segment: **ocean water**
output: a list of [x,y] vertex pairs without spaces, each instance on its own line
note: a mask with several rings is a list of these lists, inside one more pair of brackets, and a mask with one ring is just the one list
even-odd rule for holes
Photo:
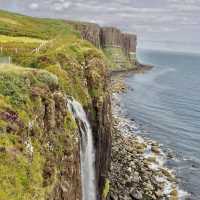
[[179,53],[143,50],[138,50],[138,58],[141,62],[154,65],[154,68],[144,74],[129,75],[125,80],[129,88],[127,93],[121,95],[122,107],[127,118],[134,119],[140,126],[142,134],[163,144],[163,149],[174,158],[168,160],[167,165],[176,171],[180,187],[192,195],[187,199],[196,200],[200,200],[200,54]]

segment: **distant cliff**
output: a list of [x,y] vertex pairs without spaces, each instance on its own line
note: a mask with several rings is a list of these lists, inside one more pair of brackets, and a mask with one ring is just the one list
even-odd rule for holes
[[102,48],[106,54],[110,59],[114,65],[113,67],[117,69],[133,67],[135,64],[135,57],[137,42],[137,36],[134,34],[122,33],[119,29],[112,27],[100,27],[99,25],[92,23],[85,23],[69,22],[75,29],[79,31],[83,39],[86,39],[98,48]]

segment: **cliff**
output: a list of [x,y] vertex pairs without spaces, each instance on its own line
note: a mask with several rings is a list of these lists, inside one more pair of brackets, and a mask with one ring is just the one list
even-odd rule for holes
[[0,11],[0,34],[4,36],[0,38],[0,43],[2,48],[1,56],[10,56],[13,61],[12,65],[0,64],[0,199],[19,200],[82,200],[81,190],[80,157],[80,131],[67,106],[67,97],[71,96],[81,103],[85,110],[92,126],[96,155],[95,172],[96,170],[97,199],[105,199],[105,188],[108,184],[107,178],[110,165],[111,141],[111,110],[108,63],[104,53],[86,41],[81,39],[77,33],[65,21],[45,19],[37,19],[11,13]]
[[89,41],[90,42],[95,46],[98,48],[100,48],[102,47],[101,38],[101,27],[97,24],[93,23],[79,22],[67,21],[68,24],[72,25],[74,29],[80,32],[82,38]]
[[135,56],[136,52],[137,40],[137,36],[133,34],[123,33],[118,29],[113,27],[100,27],[99,25],[90,23],[86,23],[68,22],[70,24],[77,30],[79,31],[83,39],[87,40],[97,47],[98,48],[102,48],[109,59],[111,60],[113,69],[125,69],[134,67],[136,63]]
[[22,67],[10,66],[1,66],[0,75],[1,96],[0,113],[0,120],[1,124],[0,133],[0,162],[1,178],[0,198],[13,200],[18,199],[24,200],[31,199],[44,199],[53,200],[70,199],[81,199],[81,184],[80,171],[79,146],[78,142],[79,138],[78,130],[72,119],[70,114],[65,105],[66,104],[65,95],[59,88],[59,83],[57,77],[52,74],[42,70],[24,69]]

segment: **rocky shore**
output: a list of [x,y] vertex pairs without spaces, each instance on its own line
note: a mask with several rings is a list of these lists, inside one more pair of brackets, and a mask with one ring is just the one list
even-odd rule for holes
[[132,121],[122,117],[119,96],[117,93],[125,92],[126,87],[123,83],[122,78],[118,76],[113,82],[113,116],[114,120],[113,127],[111,168],[110,179],[111,183],[110,192],[110,200],[174,200],[183,199],[182,194],[179,190],[174,172],[165,167],[166,156],[161,149],[158,143],[149,139],[138,136],[139,129],[135,121]]

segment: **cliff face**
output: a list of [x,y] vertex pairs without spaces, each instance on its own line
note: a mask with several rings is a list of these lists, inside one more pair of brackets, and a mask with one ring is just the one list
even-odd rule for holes
[[130,34],[122,34],[122,47],[126,55],[129,56],[130,60],[131,53],[135,53],[136,51],[137,42],[137,38],[136,35]]
[[122,44],[123,39],[121,31],[119,29],[111,27],[103,27],[101,30],[101,45],[103,48],[110,47],[117,47],[121,48],[123,47]]
[[[63,21],[55,20],[46,20],[22,17],[8,13],[0,13],[0,18],[4,18],[8,17],[16,22],[13,24],[23,24],[19,27],[12,24],[6,26],[0,22],[0,34],[11,34],[5,37],[25,36],[30,39],[34,43],[19,43],[19,42],[4,44],[8,46],[12,49],[17,47],[18,51],[3,52],[3,56],[11,56],[14,63],[13,65],[0,65],[0,199],[19,200],[81,200],[81,185],[80,162],[80,137],[79,130],[66,105],[66,96],[72,96],[81,103],[85,110],[92,125],[96,155],[96,160],[97,194],[98,200],[105,199],[105,195],[102,195],[106,185],[110,163],[111,141],[111,108],[108,69],[107,61],[105,60],[105,56],[101,50],[96,48],[88,42],[81,39],[75,31]],[[92,25],[87,30],[83,25],[82,33],[84,37],[93,42],[96,46],[100,46],[99,27]],[[40,38],[40,41],[48,41],[37,53],[32,51],[41,44],[32,38]],[[16,30],[15,35],[13,35],[12,29]],[[48,31],[49,35],[43,33]],[[22,25],[29,24],[30,26]]]
[[98,48],[102,48],[105,52],[109,59],[115,64],[114,68],[126,68],[131,67],[136,64],[135,63],[135,57],[137,42],[137,36],[133,34],[123,33],[118,29],[113,27],[101,27],[96,24],[84,23],[79,23],[71,22],[71,24],[75,29],[79,31],[83,39],[85,39],[89,41]]
[[[76,95],[72,92],[66,92],[62,88],[64,83],[61,81],[67,81],[68,77],[64,73],[69,73],[71,77],[76,76],[75,81],[71,86],[74,87],[85,87],[83,94],[78,94],[78,88],[73,90],[83,102],[92,126],[96,155],[97,198],[101,200],[110,164],[111,142],[111,112],[109,86],[109,79],[106,65],[100,54],[93,49],[85,53],[85,58],[83,68],[74,61],[74,69],[68,69],[68,72],[58,66],[46,68],[50,73],[38,69],[34,70],[27,68],[11,66],[1,66],[4,70],[0,70],[0,98],[0,140],[0,154],[4,156],[0,158],[1,163],[0,165],[3,169],[8,171],[6,186],[6,191],[3,195],[6,197],[11,196],[10,200],[15,200],[21,195],[21,200],[33,199],[37,197],[38,200],[81,200],[80,147],[80,134],[78,128],[69,111],[66,105],[66,95]],[[8,177],[13,177],[17,179],[18,173],[25,173],[22,178],[26,179],[26,186],[22,186],[23,182],[16,180],[16,188]],[[68,60],[64,55],[56,58],[57,62],[59,62],[62,68],[70,62],[72,65],[72,60]],[[46,55],[44,58],[39,58],[38,63],[42,60],[47,59]],[[3,171],[0,176],[1,179],[4,173]],[[24,187],[27,187],[24,192]],[[13,166],[16,170],[12,169]]]
[[95,46],[98,48],[101,48],[101,40],[100,35],[101,29],[99,25],[91,23],[81,23],[67,22],[70,24],[77,30],[81,33],[82,38],[89,41],[90,42]]
[[[107,71],[105,67],[105,63],[100,60],[96,60],[87,59],[86,61],[88,69],[86,72],[87,76],[87,81],[90,91],[92,91],[92,94],[96,93],[96,95],[91,95],[93,96],[92,101],[92,114],[89,115],[91,120],[93,130],[96,153],[96,164],[97,186],[98,190],[97,199],[104,199],[102,194],[104,189],[105,189],[106,181],[108,177],[108,173],[110,168],[111,158],[111,136],[112,122],[111,109],[110,86],[110,78]],[[97,82],[90,70],[95,67],[99,69],[98,72],[99,76],[98,77],[99,80]],[[102,88],[103,92],[103,96],[99,96],[98,91],[94,91],[95,88]],[[100,69],[104,69],[103,71]]]
[[137,41],[136,35],[126,33],[122,33],[119,29],[111,27],[105,27],[101,29],[101,46],[104,48],[109,47],[113,47],[122,48],[122,49],[126,56],[129,56],[130,54],[131,53],[136,52],[136,47],[137,43],[136,39]]
[[[79,147],[79,137],[78,130],[72,119],[70,114],[66,106],[66,98],[64,93],[59,89],[59,85],[57,77],[45,71],[41,70],[24,69],[20,67],[10,66],[1,66],[0,75],[1,98],[0,111],[0,144],[1,188],[0,199],[9,199],[13,200],[18,199],[25,200],[29,199],[48,200],[73,200],[81,199],[81,183],[80,170]],[[3,87],[7,84],[7,88]]]

